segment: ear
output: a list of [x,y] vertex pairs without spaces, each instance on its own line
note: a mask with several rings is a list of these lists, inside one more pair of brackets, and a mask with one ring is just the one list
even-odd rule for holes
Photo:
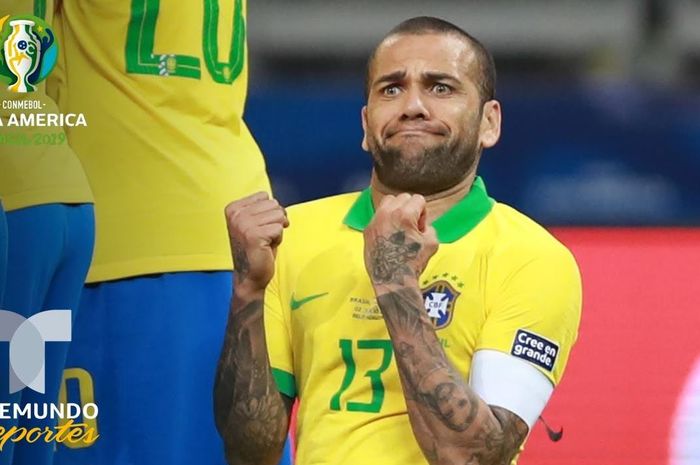
[[494,146],[500,138],[502,116],[500,103],[496,100],[491,100],[483,104],[482,115],[479,133],[479,138],[482,148],[490,148]]
[[368,125],[367,122],[367,106],[363,106],[361,112],[361,116],[363,132],[363,136],[361,146],[364,151],[369,152],[369,147],[367,141],[367,129]]

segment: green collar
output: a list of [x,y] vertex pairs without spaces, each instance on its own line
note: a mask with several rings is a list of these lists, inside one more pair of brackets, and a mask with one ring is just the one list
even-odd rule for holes
[[[440,243],[451,243],[465,236],[485,218],[491,210],[495,201],[488,196],[484,182],[480,177],[476,177],[469,194],[433,222]],[[370,188],[366,188],[358,197],[348,212],[344,220],[344,224],[354,229],[361,231],[368,225],[374,215],[375,210],[373,206]]]

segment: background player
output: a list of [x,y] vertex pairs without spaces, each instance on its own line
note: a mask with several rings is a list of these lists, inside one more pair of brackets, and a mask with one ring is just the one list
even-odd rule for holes
[[[91,192],[79,160],[67,144],[33,144],[37,135],[52,140],[64,140],[65,135],[60,127],[9,127],[5,124],[0,130],[9,137],[23,136],[33,142],[29,145],[0,144],[0,195],[7,213],[7,269],[4,298],[0,298],[0,308],[20,314],[27,318],[43,310],[70,309],[75,320],[81,293],[92,255],[94,240],[94,215]],[[69,342],[50,342],[45,345],[45,395],[26,388],[11,395],[8,380],[9,343],[0,343],[0,403],[57,403]],[[0,454],[0,465],[42,465],[52,463],[55,444],[42,441],[13,443],[8,440]],[[39,100],[43,107],[35,110],[13,110],[3,105],[0,115],[6,123],[10,113],[58,113],[55,102],[46,95],[44,82],[38,85],[37,91],[23,94],[10,92],[4,82],[0,84],[0,101]],[[53,0],[3,0],[0,4],[0,13],[4,15],[33,15],[42,18],[51,26],[54,9]],[[8,430],[11,426],[50,428],[56,425],[56,420],[0,420],[0,426]],[[9,26],[3,17],[0,26]]]
[[225,224],[221,212],[230,198],[269,188],[263,157],[242,119],[247,83],[245,1],[218,1],[74,0],[63,2],[57,20],[64,60],[60,72],[54,74],[51,88],[64,112],[84,112],[89,122],[89,131],[69,131],[69,137],[86,170],[95,195],[97,228],[95,256],[81,306],[84,314],[77,322],[68,365],[86,370],[80,379],[67,381],[79,385],[85,395],[87,385],[94,384],[94,398],[101,411],[97,423],[100,439],[90,447],[79,449],[58,448],[59,464],[160,464],[223,463],[222,445],[214,426],[211,404],[215,366],[231,294],[231,261]]
[[326,198],[289,209],[289,215],[263,192],[231,203],[226,210],[237,273],[226,341],[220,362],[215,400],[219,430],[229,446],[229,463],[273,463],[282,447],[292,398],[300,397],[297,463],[311,463],[456,463],[507,464],[515,455],[560,380],[578,329],[581,301],[580,275],[572,255],[542,228],[518,212],[489,198],[476,170],[482,149],[494,146],[500,137],[501,107],[494,97],[495,74],[491,57],[479,42],[449,22],[425,17],[404,21],[380,43],[369,62],[367,107],[363,108],[364,148],[372,153],[375,164],[370,188],[363,192]]

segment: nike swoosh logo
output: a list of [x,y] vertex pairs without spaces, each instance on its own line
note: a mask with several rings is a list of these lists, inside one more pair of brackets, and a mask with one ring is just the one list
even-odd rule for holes
[[563,435],[563,427],[560,427],[559,431],[556,431],[551,428],[546,422],[542,416],[539,416],[539,420],[542,422],[545,427],[547,434],[551,442],[557,442],[562,439]]
[[311,301],[319,298],[324,296],[328,294],[328,292],[313,295],[297,300],[295,298],[292,294],[290,305],[292,311],[296,310],[305,304]]

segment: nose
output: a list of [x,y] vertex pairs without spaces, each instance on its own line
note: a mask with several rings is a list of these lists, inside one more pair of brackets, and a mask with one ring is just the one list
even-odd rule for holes
[[403,113],[401,118],[402,120],[423,119],[430,119],[430,114],[425,99],[425,97],[417,86],[413,86],[407,90],[404,95],[404,104]]

